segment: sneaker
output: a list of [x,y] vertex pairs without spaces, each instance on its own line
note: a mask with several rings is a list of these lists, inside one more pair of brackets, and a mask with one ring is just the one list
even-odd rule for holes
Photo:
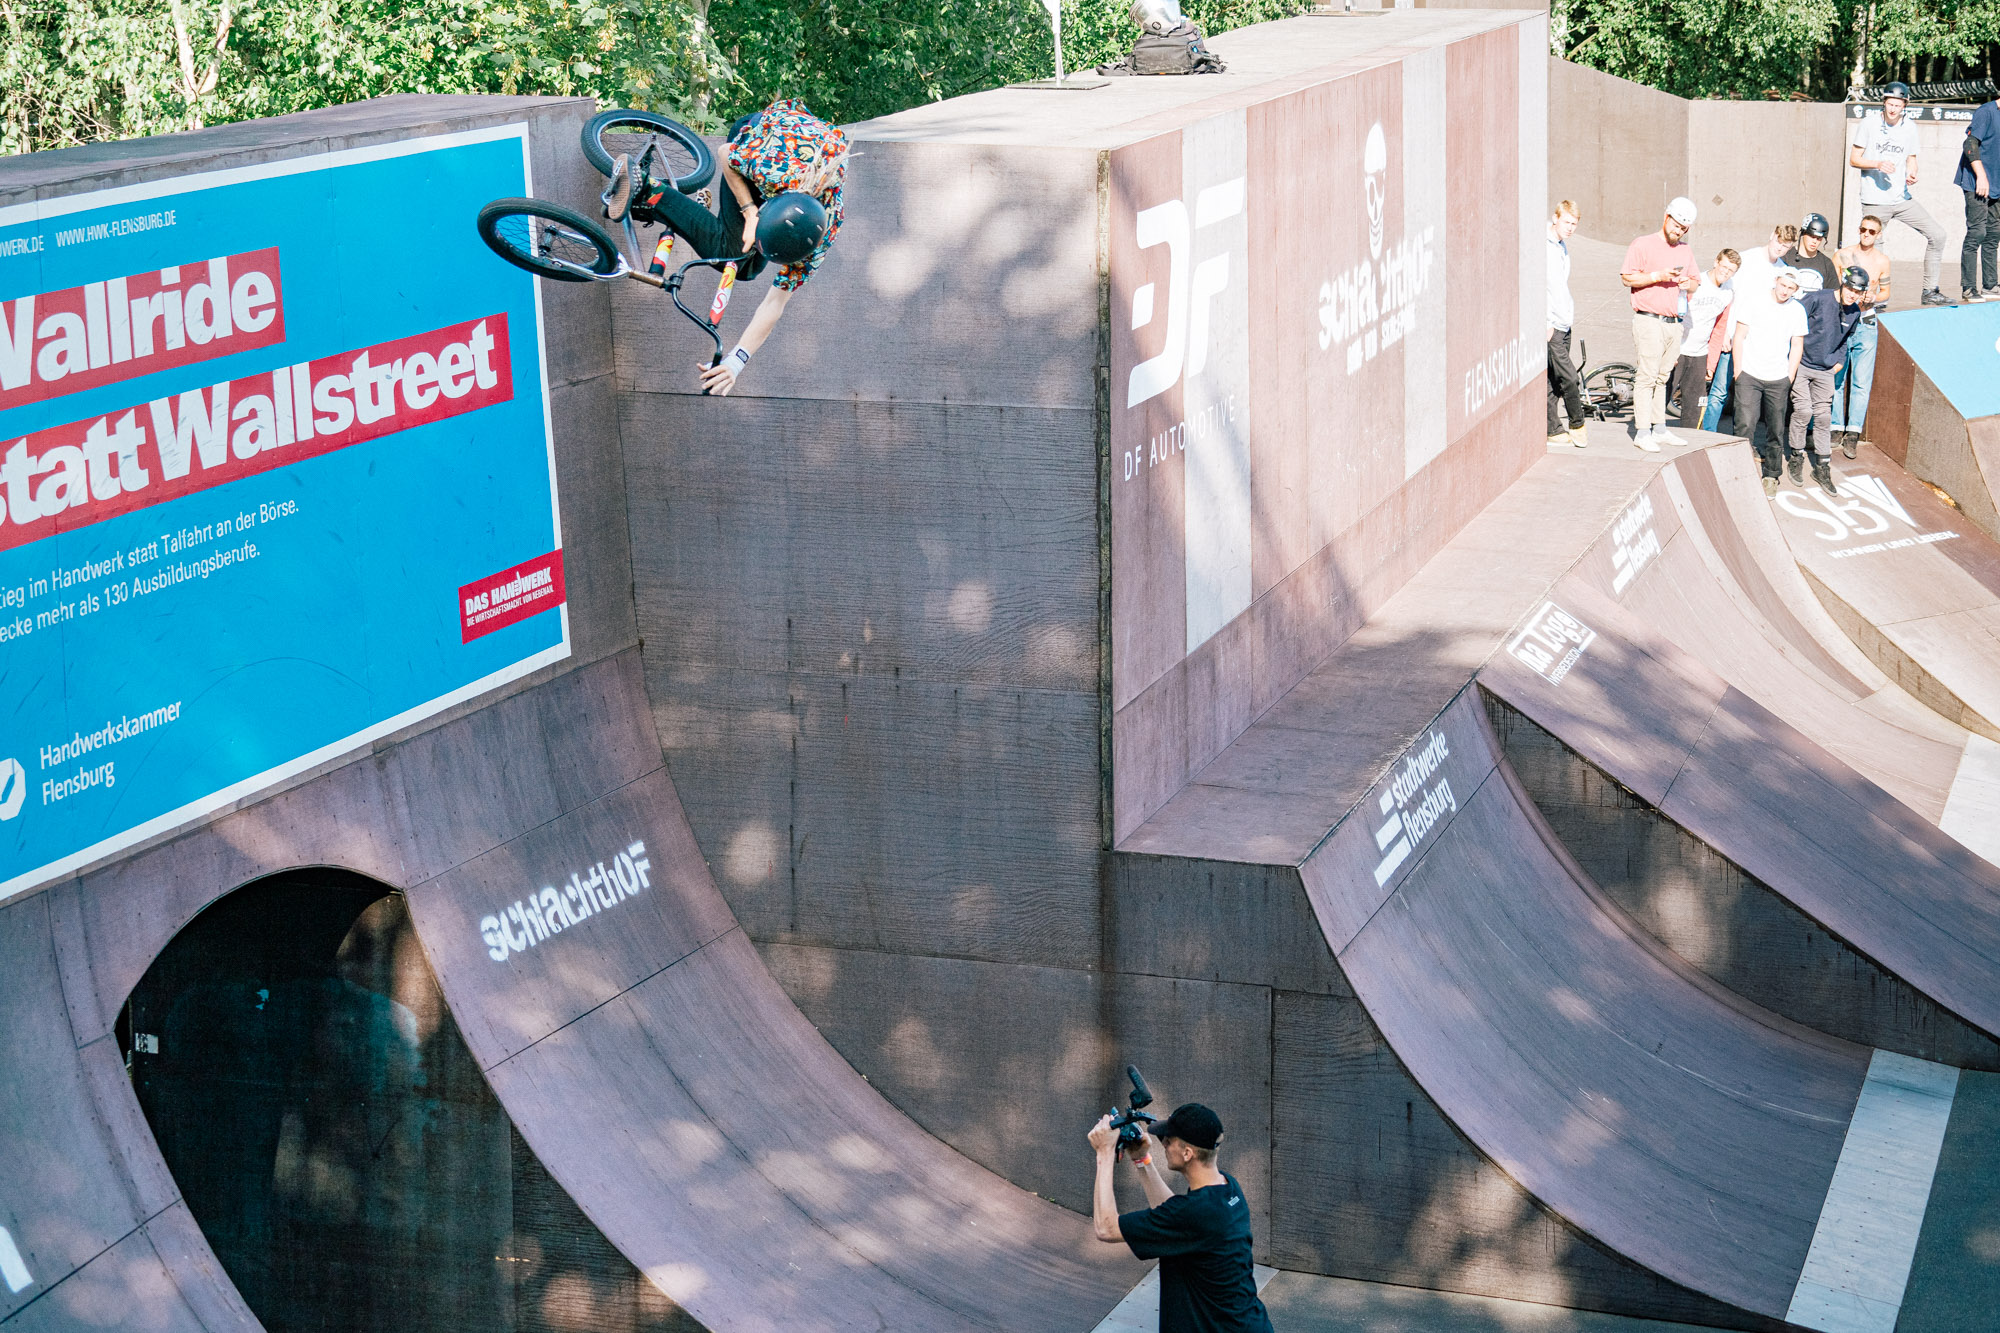
[[606,217],[613,222],[622,222],[630,211],[636,183],[636,174],[629,155],[620,153],[614,161],[609,186],[603,196]]
[[1585,448],[1588,444],[1586,426],[1578,425],[1570,428],[1568,435],[1570,444],[1579,449]]
[[1660,445],[1656,441],[1655,432],[1647,431],[1635,435],[1633,442],[1636,447],[1643,451],[1650,453],[1656,453],[1660,451]]
[[1980,299],[1984,301],[2000,301],[2000,286],[1988,287],[1982,290]]
[[1828,495],[1838,495],[1838,491],[1830,472],[1830,465],[1824,461],[1816,460],[1812,472],[1815,483]]
[[1568,447],[1571,442],[1570,433],[1566,430],[1559,430],[1548,433],[1547,444],[1551,447]]
[[1970,289],[1962,289],[1959,304],[1970,304],[1979,303],[1982,298],[1980,294]]
[[1920,299],[1921,306],[1934,307],[1950,306],[1956,304],[1939,289],[1928,289],[1923,292]]
[[1762,481],[1763,492],[1767,498],[1773,498],[1778,494],[1780,487],[1779,479],[1774,476],[1763,476]]
[[1850,460],[1855,459],[1860,438],[1858,432],[1845,432],[1841,437],[1839,446],[1844,457]]
[[1685,439],[1662,428],[1655,431],[1653,437],[1656,443],[1665,446],[1682,446],[1688,443]]
[[1793,484],[1799,486],[1804,486],[1804,455],[1800,453],[1790,453],[1786,459],[1786,470]]

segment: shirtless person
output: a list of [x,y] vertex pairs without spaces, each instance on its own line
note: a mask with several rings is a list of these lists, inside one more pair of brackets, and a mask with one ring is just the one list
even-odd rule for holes
[[1860,219],[1857,244],[1839,252],[1841,268],[1858,267],[1868,272],[1873,282],[1864,295],[1862,315],[1848,341],[1842,363],[1837,368],[1831,422],[1833,437],[1845,458],[1853,459],[1865,425],[1879,334],[1878,315],[1887,309],[1890,293],[1891,265],[1880,244],[1884,224],[1881,217],[1871,213]]

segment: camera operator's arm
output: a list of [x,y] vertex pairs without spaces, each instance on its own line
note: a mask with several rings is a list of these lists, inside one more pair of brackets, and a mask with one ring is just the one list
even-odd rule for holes
[[1116,1157],[1117,1132],[1110,1127],[1112,1117],[1107,1114],[1089,1132],[1088,1139],[1095,1151],[1096,1160],[1093,1196],[1093,1231],[1100,1241],[1120,1244],[1123,1240],[1113,1182]]
[[1159,1161],[1164,1155],[1164,1144],[1148,1135],[1146,1140],[1147,1152],[1145,1159],[1134,1163],[1141,1181],[1149,1207],[1157,1208],[1175,1195],[1159,1168]]

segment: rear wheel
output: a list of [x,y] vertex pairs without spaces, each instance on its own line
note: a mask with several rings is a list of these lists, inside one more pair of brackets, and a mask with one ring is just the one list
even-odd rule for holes
[[1580,388],[1585,402],[1587,416],[1602,420],[1609,419],[1631,410],[1634,400],[1634,367],[1625,363],[1610,363],[1587,372]]
[[479,212],[477,226],[481,238],[498,256],[531,273],[557,281],[584,282],[617,274],[620,259],[615,243],[597,224],[574,210],[536,199],[515,198],[492,201]]
[[692,196],[711,182],[716,170],[716,159],[708,144],[690,128],[667,117],[642,110],[616,109],[600,113],[586,124],[582,137],[583,151],[600,174],[611,175],[617,155],[627,154],[637,163],[650,147],[653,156],[646,167],[653,180],[671,179],[678,191]]

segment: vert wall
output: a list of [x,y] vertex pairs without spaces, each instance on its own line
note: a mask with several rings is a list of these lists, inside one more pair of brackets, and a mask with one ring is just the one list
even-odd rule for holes
[[1583,208],[1582,234],[1599,239],[1623,241],[1656,228],[1668,200],[1685,193],[1699,208],[1694,242],[1705,250],[1756,243],[1778,222],[1796,222],[1814,210],[1838,222],[1844,182],[1844,128],[1840,106],[1821,103],[1689,100],[1553,57],[1550,61],[1549,201],[1570,198]]

